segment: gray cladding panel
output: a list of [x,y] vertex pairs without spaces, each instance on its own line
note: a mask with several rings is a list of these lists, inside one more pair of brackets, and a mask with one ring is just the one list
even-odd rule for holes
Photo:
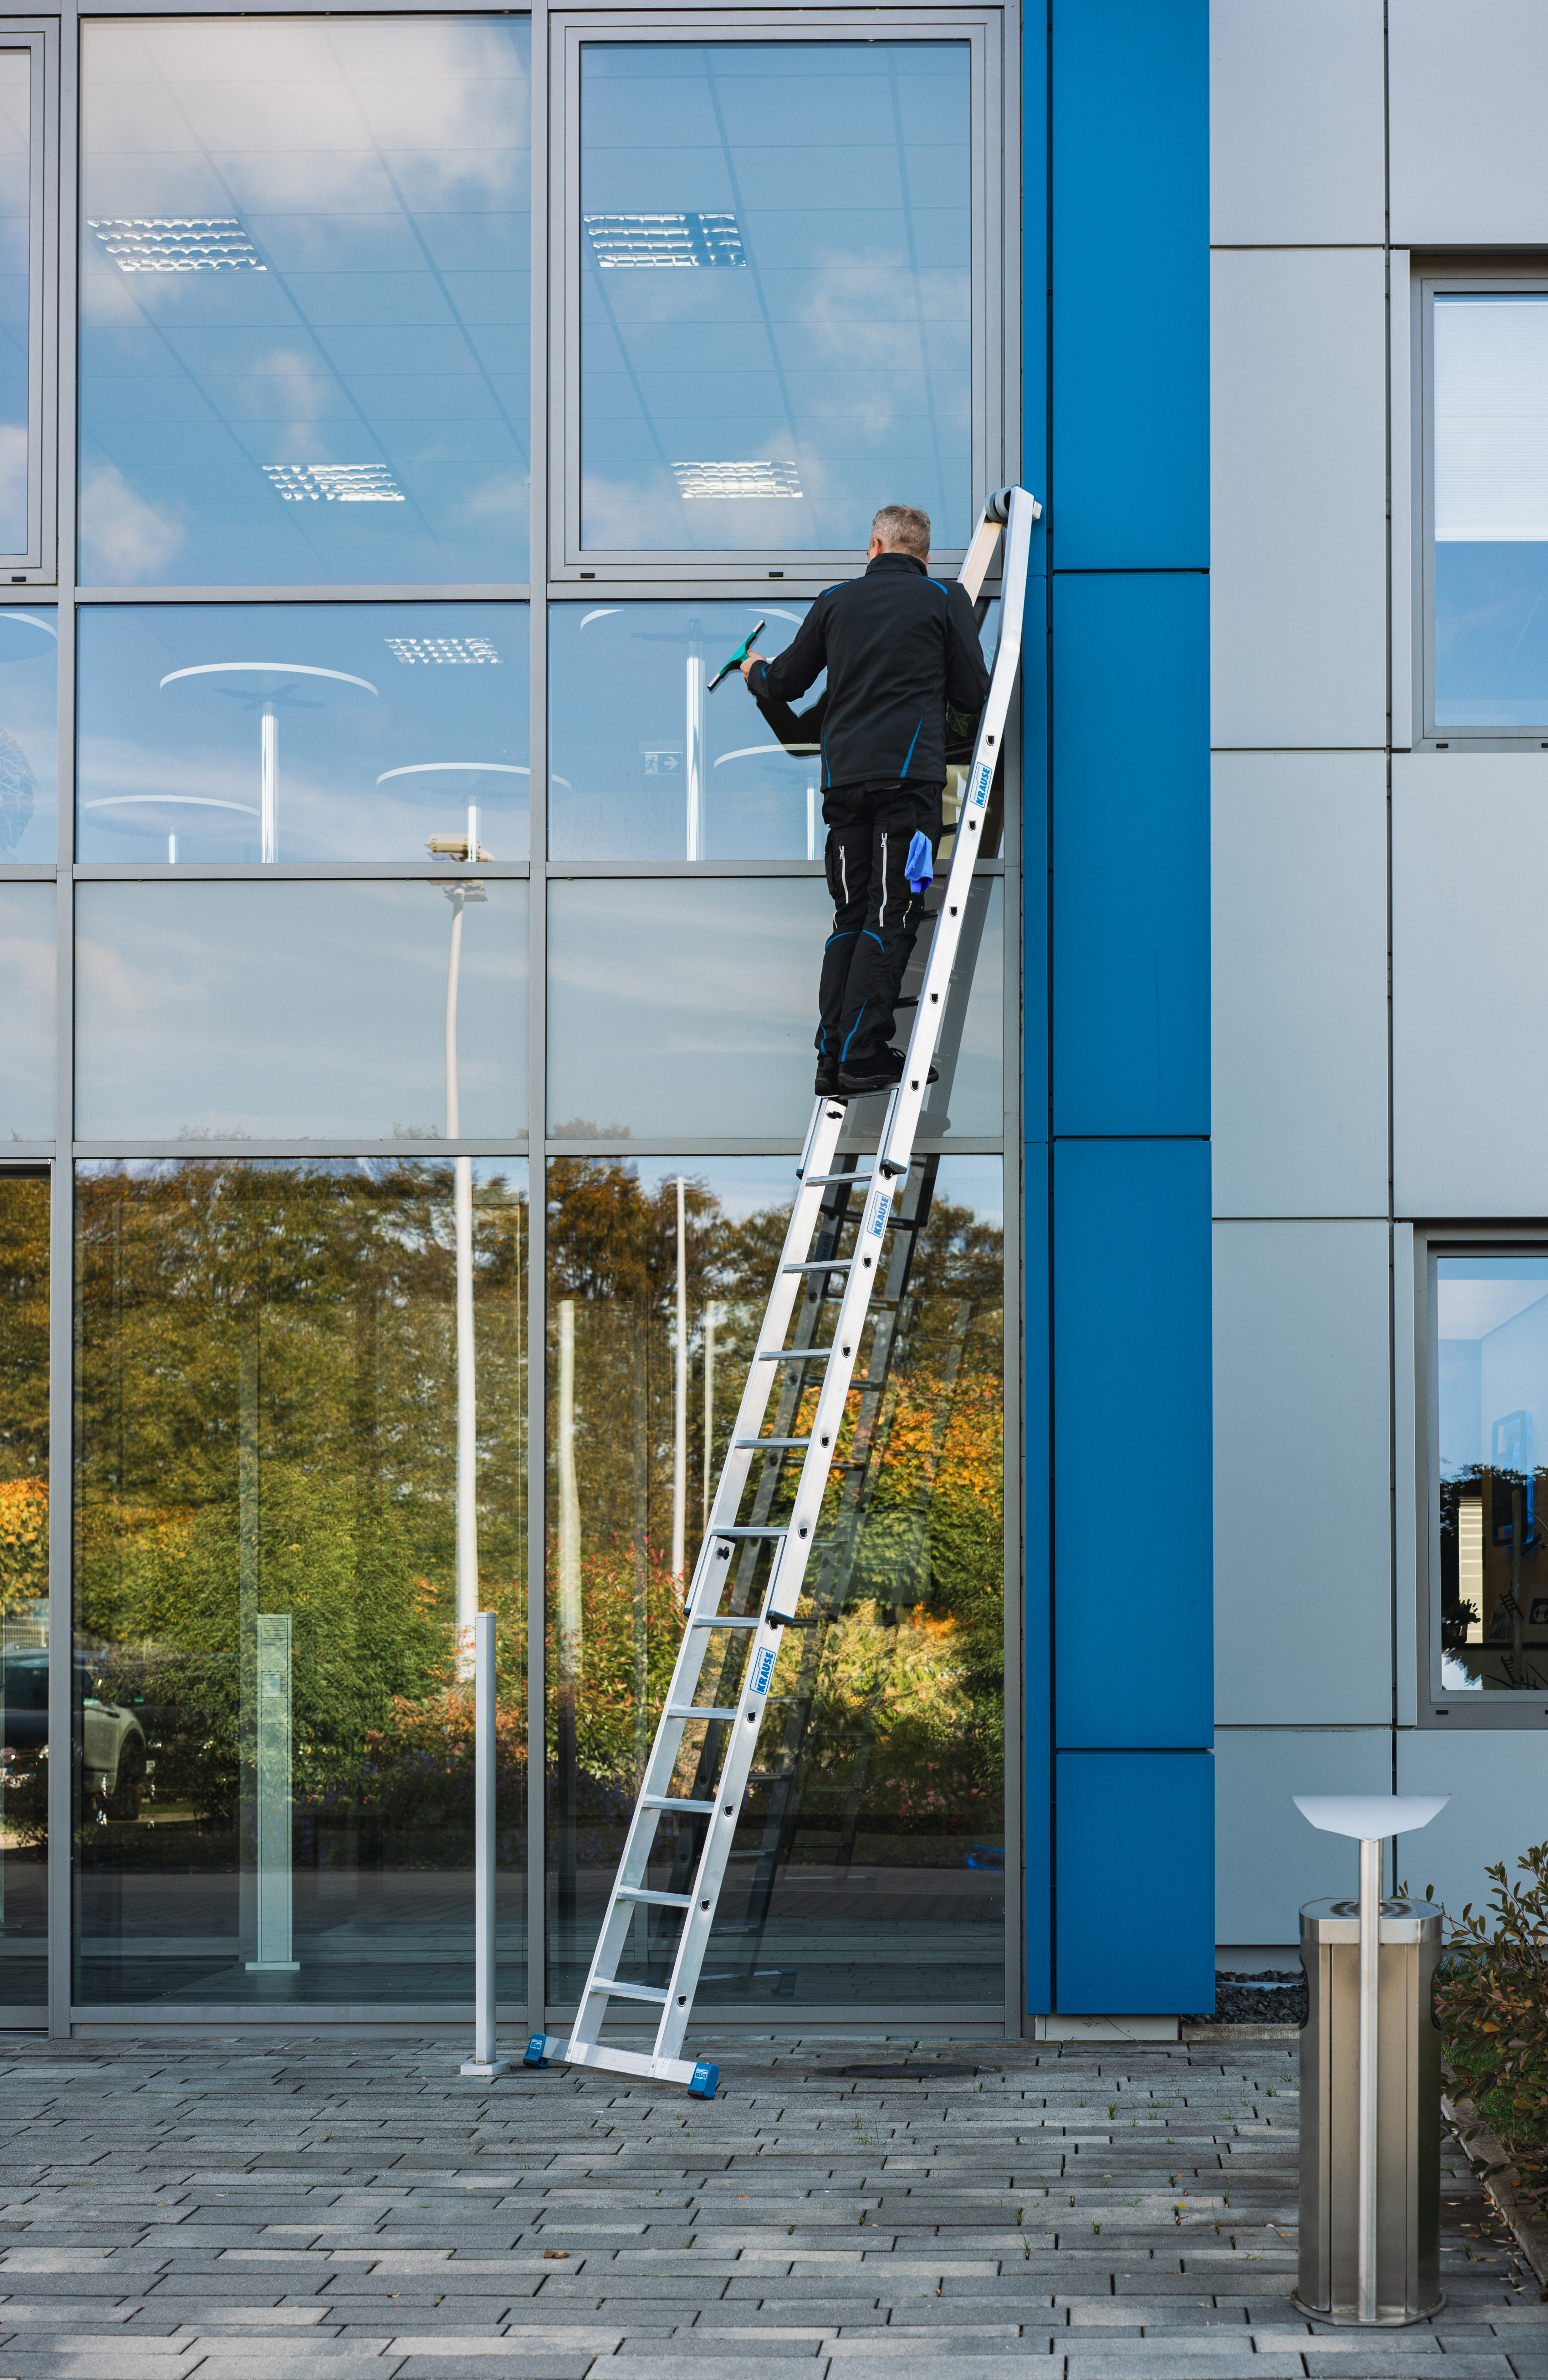
[[1287,1221],[1217,1222],[1213,1268],[1215,1609],[1215,1711],[1223,1724],[1382,1724],[1390,1715],[1389,1306],[1387,1234],[1384,1221]]
[[1212,743],[1232,748],[1384,747],[1386,737],[1385,583],[1386,384],[1384,267],[1380,249],[1217,251],[1212,260]]
[[1548,183],[1542,167],[1542,92],[1548,71],[1548,11],[1536,0],[1389,0],[1391,236],[1395,246],[1529,246],[1548,242]]
[[1211,9],[1211,239],[1219,247],[1380,243],[1383,237],[1383,74],[1382,0],[1214,0]]
[[1289,1953],[1280,1964],[1294,1965],[1298,1958],[1298,1910],[1306,1900],[1351,1891],[1356,1884],[1356,1847],[1346,1840],[1314,1830],[1293,1805],[1295,1793],[1391,1791],[1390,1731],[1300,1729],[1223,1730],[1216,1738],[1216,1937],[1221,1944],[1284,1944]]
[[1430,1885],[1454,1915],[1467,1903],[1482,1904],[1493,1888],[1483,1870],[1503,1861],[1514,1881],[1518,1857],[1544,1836],[1542,1707],[1533,1705],[1536,1728],[1520,1730],[1470,1730],[1448,1739],[1443,1730],[1401,1730],[1397,1737],[1397,1793],[1449,1793],[1449,1803],[1422,1831],[1399,1840],[1398,1873],[1419,1898]]
[[1385,1215],[1387,1203],[1386,834],[1385,765],[1381,754],[1217,754],[1213,764],[1212,841],[1213,1161],[1216,1215]]
[[1548,1209],[1548,1111],[1525,1081],[1507,1097],[1483,1096],[1485,1085],[1506,1078],[1500,1062],[1507,1051],[1525,1059],[1540,1036],[1543,995],[1540,889],[1548,868],[1548,755],[1436,753],[1396,756],[1393,766],[1393,964],[1394,1172],[1396,1212],[1413,1219],[1542,1218]]

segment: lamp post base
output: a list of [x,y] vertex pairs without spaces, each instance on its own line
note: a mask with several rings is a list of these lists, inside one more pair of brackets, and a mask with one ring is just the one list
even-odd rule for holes
[[1441,2290],[1432,2304],[1419,2310],[1380,2313],[1371,2320],[1362,2319],[1352,2307],[1320,2308],[1308,2304],[1298,2291],[1292,2291],[1290,2301],[1293,2308],[1306,2318],[1333,2326],[1366,2329],[1411,2326],[1432,2317],[1446,2303],[1445,2293]]

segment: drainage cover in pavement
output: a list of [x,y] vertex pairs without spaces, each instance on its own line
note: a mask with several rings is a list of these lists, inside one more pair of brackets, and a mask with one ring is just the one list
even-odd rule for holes
[[835,2078],[892,2080],[896,2079],[930,2080],[939,2078],[970,2076],[997,2071],[968,2063],[938,2063],[855,2064],[834,2070],[817,2070],[820,2075]]

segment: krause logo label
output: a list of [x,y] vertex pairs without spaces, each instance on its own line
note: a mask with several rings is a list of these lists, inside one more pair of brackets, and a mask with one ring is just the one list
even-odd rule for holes
[[760,1694],[765,1693],[774,1666],[775,1655],[774,1648],[765,1648],[759,1658],[753,1680],[753,1693]]
[[869,1235],[880,1238],[884,1229],[890,1207],[890,1193],[883,1193],[878,1201],[869,1229]]
[[986,761],[981,764],[972,797],[973,807],[984,807],[993,778],[993,764]]

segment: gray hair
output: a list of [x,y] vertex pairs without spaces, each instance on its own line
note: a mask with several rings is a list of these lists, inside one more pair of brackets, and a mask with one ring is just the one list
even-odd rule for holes
[[928,515],[920,509],[903,504],[888,504],[880,509],[874,516],[872,526],[872,536],[880,539],[884,548],[903,551],[923,561],[930,557],[931,522]]

